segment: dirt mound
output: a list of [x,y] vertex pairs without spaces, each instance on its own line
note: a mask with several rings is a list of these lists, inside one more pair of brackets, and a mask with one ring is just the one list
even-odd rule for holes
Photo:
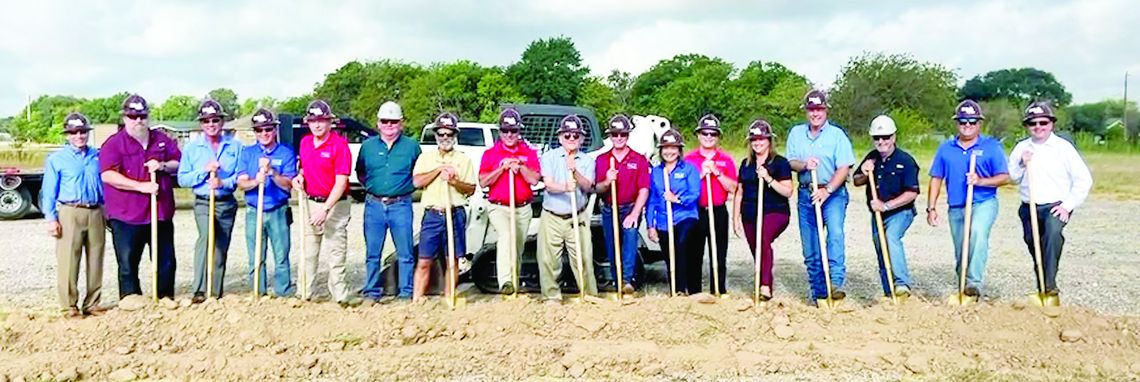
[[396,303],[366,308],[341,309],[334,304],[314,304],[282,299],[252,301],[235,295],[220,301],[187,307],[149,304],[138,311],[112,310],[103,317],[73,320],[27,311],[9,312],[0,332],[0,379],[91,379],[168,378],[263,380],[326,378],[340,380],[405,379],[524,379],[533,377],[618,380],[745,378],[885,378],[978,380],[992,378],[1024,379],[1124,380],[1140,378],[1140,318],[1099,315],[1079,307],[1048,312],[1021,304],[989,303],[967,307],[945,306],[914,300],[902,306],[878,305],[822,310],[779,298],[760,308],[743,299],[722,299],[709,303],[687,298],[643,297],[623,306],[613,303],[548,306],[531,299],[475,301],[455,310],[434,302],[420,305]]

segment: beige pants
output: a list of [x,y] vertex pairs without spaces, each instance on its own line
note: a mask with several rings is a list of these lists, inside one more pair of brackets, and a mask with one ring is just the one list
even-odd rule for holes
[[[497,241],[496,264],[498,284],[500,288],[508,282],[514,282],[514,273],[518,266],[518,261],[524,248],[527,232],[532,216],[532,211],[530,205],[516,208],[514,212],[515,217],[516,249],[515,253],[511,253],[509,245],[510,239],[510,220],[511,209],[507,206],[491,204],[488,210],[488,219],[497,234]],[[514,285],[516,289],[520,286]]]
[[102,208],[88,209],[60,205],[58,213],[58,220],[61,226],[61,236],[56,239],[57,273],[57,287],[59,301],[63,309],[78,308],[78,284],[81,259],[85,258],[86,268],[86,294],[82,307],[83,312],[95,307],[101,302],[101,295],[106,227]]
[[[541,291],[544,299],[561,299],[561,290],[558,279],[562,272],[562,248],[565,247],[569,257],[571,269],[576,281],[584,279],[584,290],[586,294],[597,295],[596,280],[594,276],[591,235],[589,224],[585,214],[578,214],[578,224],[573,224],[574,219],[557,217],[545,211],[540,218],[540,226],[538,234],[538,263]],[[580,233],[581,241],[580,245],[575,246],[575,227]],[[585,269],[579,269],[579,261],[580,257]],[[581,252],[577,251],[580,246]]]
[[[327,250],[325,257],[327,261],[329,270],[328,281],[328,289],[333,299],[337,302],[343,302],[347,300],[349,291],[346,281],[346,261],[348,237],[347,228],[351,215],[351,203],[346,200],[340,200],[328,212],[326,220],[322,226],[312,226],[304,222],[300,222],[304,229],[304,238],[306,247],[305,260],[306,289],[308,293],[301,297],[309,301],[313,297],[319,258],[324,243]],[[322,202],[318,202],[306,199],[310,213],[324,207]]]

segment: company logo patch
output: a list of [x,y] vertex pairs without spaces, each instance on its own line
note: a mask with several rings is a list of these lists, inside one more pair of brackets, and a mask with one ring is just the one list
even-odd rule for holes
[[134,110],[139,111],[144,110],[144,106],[139,102],[132,102],[128,104],[128,108]]
[[214,114],[218,113],[216,109],[212,106],[206,106],[201,109],[201,113],[206,114]]
[[319,108],[310,108],[309,110],[309,114],[311,115],[318,116],[324,115],[324,111]]
[[962,114],[971,115],[977,114],[977,113],[976,109],[971,106],[964,106],[959,109]]

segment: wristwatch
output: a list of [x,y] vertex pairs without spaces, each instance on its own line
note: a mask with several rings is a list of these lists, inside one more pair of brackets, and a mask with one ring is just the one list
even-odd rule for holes
[[927,214],[928,213],[935,211],[935,207],[927,207],[926,210]]

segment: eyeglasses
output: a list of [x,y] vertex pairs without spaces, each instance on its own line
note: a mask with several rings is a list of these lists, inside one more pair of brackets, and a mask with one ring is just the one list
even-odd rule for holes
[[701,136],[710,137],[719,137],[720,134],[716,132],[705,131],[700,133]]
[[1052,123],[1052,121],[1046,120],[1042,120],[1038,121],[1029,121],[1024,123],[1025,126],[1028,127],[1042,126],[1046,126]]
[[86,130],[69,130],[64,132],[68,135],[85,135],[89,132]]
[[581,136],[580,134],[576,133],[565,133],[567,134],[563,134],[560,136],[564,139],[572,140],[576,140],[580,138]]
[[448,138],[453,137],[457,134],[453,133],[437,133],[436,136],[442,138]]
[[207,119],[203,119],[199,121],[202,123],[207,124],[217,124],[222,122],[222,118],[211,118]]
[[270,127],[266,128],[254,128],[253,130],[257,133],[271,132],[275,130],[274,128]]
[[874,141],[884,141],[888,140],[893,136],[891,135],[881,135],[877,136],[874,136],[872,137]]
[[961,119],[958,119],[958,124],[961,125],[976,125],[979,123],[979,119],[975,118],[965,118]]
[[610,135],[611,137],[620,138],[624,138],[629,136],[629,134],[627,133],[611,133]]
[[125,117],[129,119],[130,120],[136,121],[148,119],[148,115],[143,114],[145,115],[129,115]]

